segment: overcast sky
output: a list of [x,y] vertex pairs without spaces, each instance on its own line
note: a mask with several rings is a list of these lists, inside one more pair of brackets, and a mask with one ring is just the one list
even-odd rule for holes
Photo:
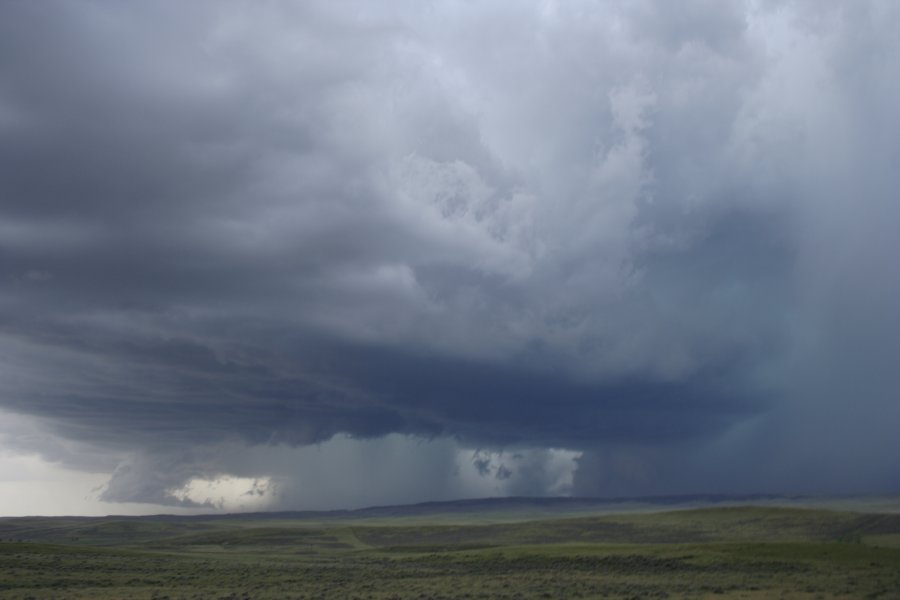
[[467,1],[192,1],[10,0],[0,3],[0,514],[143,512],[346,507],[504,494],[613,496],[691,493],[900,493],[900,109],[900,3],[893,1]]

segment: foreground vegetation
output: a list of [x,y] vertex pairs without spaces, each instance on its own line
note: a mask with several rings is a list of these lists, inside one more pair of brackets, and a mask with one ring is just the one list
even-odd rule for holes
[[359,598],[388,599],[469,598],[545,599],[552,598],[896,598],[900,597],[900,515],[839,512],[820,510],[747,507],[676,511],[663,513],[571,517],[489,524],[437,518],[402,524],[396,518],[319,520],[242,517],[209,519],[164,517],[131,519],[0,519],[0,598],[137,598],[141,599],[258,598]]

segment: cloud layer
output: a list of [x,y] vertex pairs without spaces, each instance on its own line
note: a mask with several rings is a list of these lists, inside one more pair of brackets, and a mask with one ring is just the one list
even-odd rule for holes
[[6,2],[0,13],[0,410],[29,416],[47,432],[39,439],[8,436],[7,443],[73,467],[114,473],[105,494],[109,500],[178,503],[172,492],[197,478],[273,476],[260,464],[251,469],[223,447],[300,448],[346,434],[358,440],[410,435],[467,448],[581,451],[573,491],[600,495],[684,491],[896,491],[900,376],[900,278],[896,277],[900,90],[900,10],[894,2],[641,2],[395,2],[377,6],[362,2],[134,4],[88,1]]

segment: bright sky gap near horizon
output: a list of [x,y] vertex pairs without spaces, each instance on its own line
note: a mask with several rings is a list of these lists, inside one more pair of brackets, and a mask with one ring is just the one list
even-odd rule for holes
[[627,496],[692,493],[876,494],[900,492],[900,2],[807,0],[333,1],[120,2],[112,0],[0,1],[0,515],[140,513],[335,508],[497,495]]

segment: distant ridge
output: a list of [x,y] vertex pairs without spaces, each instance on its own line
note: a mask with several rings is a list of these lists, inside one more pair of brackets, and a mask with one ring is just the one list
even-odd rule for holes
[[[299,520],[322,521],[388,518],[405,518],[438,516],[471,515],[502,516],[517,520],[588,514],[608,514],[632,512],[648,512],[747,505],[826,509],[862,512],[900,513],[900,496],[819,496],[764,494],[688,494],[684,495],[603,497],[538,497],[518,496],[432,501],[403,505],[379,505],[353,509],[213,513],[188,515],[157,514],[151,515],[128,515],[39,517],[43,519],[92,520],[113,519],[123,521],[157,520],[176,521],[212,521],[232,519],[257,520]],[[32,517],[0,517],[1,522]]]
[[379,505],[353,509],[277,511],[221,513],[190,515],[175,515],[165,514],[138,516],[126,516],[110,515],[122,519],[153,519],[214,520],[238,517],[245,519],[307,519],[311,520],[356,519],[387,517],[408,517],[460,513],[513,511],[526,512],[531,511],[568,513],[573,512],[609,511],[616,512],[640,509],[657,510],[768,502],[799,502],[808,497],[765,494],[728,495],[722,494],[693,494],[689,495],[614,497],[607,498],[558,496],[551,497],[509,496],[422,502],[405,505]]

